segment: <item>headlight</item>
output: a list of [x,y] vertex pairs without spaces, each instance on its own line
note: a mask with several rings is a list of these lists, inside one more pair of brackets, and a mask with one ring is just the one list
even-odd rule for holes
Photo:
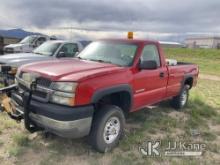
[[50,100],[51,102],[64,105],[73,106],[74,106],[75,102],[75,94],[66,93],[62,92],[55,92],[51,95]]
[[36,79],[40,76],[36,73],[22,73],[21,78],[24,84],[29,88],[31,87],[31,82],[32,84],[35,80],[36,82]]
[[23,81],[28,82],[26,83],[31,83],[35,81],[36,79],[36,75],[35,74],[27,73],[23,73],[21,77]]
[[77,85],[77,83],[71,82],[54,82],[52,85],[52,89],[55,90],[51,96],[50,99],[51,102],[64,105],[73,106],[74,106],[75,102],[75,93]]
[[74,93],[76,89],[77,85],[77,83],[71,82],[54,82],[52,86],[53,89],[56,90],[65,92]]

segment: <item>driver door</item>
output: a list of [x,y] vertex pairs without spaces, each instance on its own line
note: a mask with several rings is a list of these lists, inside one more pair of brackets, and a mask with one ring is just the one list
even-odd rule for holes
[[134,110],[137,110],[147,105],[150,105],[160,101],[164,97],[166,93],[167,75],[167,71],[166,67],[161,67],[160,57],[157,46],[152,44],[153,45],[146,45],[143,50],[142,53],[140,60],[148,61],[152,60],[156,61],[157,65],[157,69],[150,70],[144,69],[140,70],[135,74],[134,83]]

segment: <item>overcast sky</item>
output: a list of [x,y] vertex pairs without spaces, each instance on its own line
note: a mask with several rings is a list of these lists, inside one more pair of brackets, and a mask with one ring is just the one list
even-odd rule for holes
[[[139,35],[152,36],[150,35],[163,36],[190,33],[220,33],[220,0],[186,0],[182,1],[178,0],[103,0],[100,1],[96,0],[29,0],[1,0],[0,9],[0,29],[11,28],[25,28],[25,29],[42,31],[48,33],[62,33],[68,30],[58,30],[59,27],[67,27],[72,26],[77,27],[103,30],[103,32],[72,31],[72,34],[77,37],[85,36],[96,37],[100,37],[108,35],[116,35],[125,31],[133,30],[134,31],[139,31]],[[114,32],[105,32],[105,30],[114,30]]]

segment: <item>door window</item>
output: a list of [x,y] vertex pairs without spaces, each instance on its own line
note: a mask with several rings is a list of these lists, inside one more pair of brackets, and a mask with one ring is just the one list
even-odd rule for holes
[[46,38],[44,37],[39,37],[36,42],[36,46],[40,46],[42,44],[46,41]]
[[157,47],[154,45],[146,45],[143,50],[141,58],[141,61],[156,61],[158,68],[160,65],[160,59]]
[[77,51],[78,53],[78,48],[77,44],[72,44],[71,43],[63,45],[61,49],[60,48],[60,52],[63,52],[65,56],[66,57],[74,57],[76,53]]

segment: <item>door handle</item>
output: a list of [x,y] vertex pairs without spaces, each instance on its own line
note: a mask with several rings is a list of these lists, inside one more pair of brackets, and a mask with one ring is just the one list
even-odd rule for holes
[[159,76],[162,78],[165,77],[165,73],[164,72],[160,72]]

